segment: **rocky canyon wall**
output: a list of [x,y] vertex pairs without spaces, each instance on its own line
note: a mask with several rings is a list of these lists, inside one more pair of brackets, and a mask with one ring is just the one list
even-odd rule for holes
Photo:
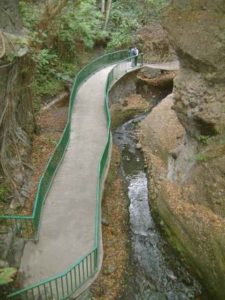
[[0,206],[0,214],[9,214],[13,212],[9,210],[4,211],[11,202],[11,209],[19,206],[23,206],[25,200],[28,196],[30,191],[30,184],[31,166],[29,166],[31,145],[31,138],[35,127],[33,107],[33,101],[31,92],[31,88],[33,64],[28,53],[28,39],[23,29],[19,14],[18,0],[2,0],[0,4],[0,130],[1,134],[0,139],[0,203],[5,202],[4,209]]
[[145,154],[149,164],[150,174],[150,186],[153,209],[169,239],[174,247],[187,261],[204,286],[210,299],[225,299],[224,283],[225,279],[225,141],[225,10],[225,4],[223,0],[210,1],[206,0],[173,0],[163,13],[163,24],[175,49],[180,62],[180,70],[174,82],[174,95],[167,98],[154,109],[141,125],[141,140]]

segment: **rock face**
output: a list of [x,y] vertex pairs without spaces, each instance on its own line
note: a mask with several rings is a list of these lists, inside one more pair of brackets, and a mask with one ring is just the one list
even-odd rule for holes
[[[198,277],[209,294],[210,299],[224,299],[224,292],[223,283],[225,279],[225,242],[224,197],[225,185],[223,172],[224,168],[225,155],[215,154],[218,150],[218,144],[214,142],[200,148],[206,153],[212,151],[212,157],[202,160],[197,158],[197,152],[200,146],[198,142],[188,137],[181,125],[172,107],[174,100],[172,95],[170,95],[154,108],[147,118],[142,123],[140,129],[140,139],[145,157],[148,165],[150,185],[149,184],[151,206],[155,215],[175,250],[184,258]],[[215,147],[215,152],[211,150]]]
[[225,36],[224,32],[225,24],[225,8],[223,0],[209,1],[193,0],[191,1],[172,1],[172,4],[164,14],[163,19],[164,25],[175,48],[180,61],[181,67],[180,73],[175,82],[175,103],[174,107],[180,120],[190,135],[214,135],[224,130],[225,124],[225,92],[224,88],[225,72]]
[[22,28],[22,26],[18,11],[18,0],[1,0],[0,7],[0,18],[1,30],[12,33],[18,33]]
[[10,196],[6,195],[4,201],[8,202],[12,200],[13,207],[23,205],[29,191],[29,178],[31,174],[31,168],[29,165],[31,144],[30,141],[35,127],[33,106],[31,89],[33,62],[29,57],[27,45],[28,41],[22,32],[22,28],[18,10],[18,0],[2,0],[0,4],[0,96],[0,129],[1,133],[0,146],[0,193],[3,194],[4,190],[4,186],[6,183],[10,190]]
[[174,50],[171,46],[168,39],[167,34],[159,23],[155,22],[157,23],[152,23],[150,26],[141,28],[138,33],[136,42],[139,48],[144,54],[144,61],[149,63],[170,61],[177,60],[176,55]]
[[166,164],[167,164],[169,153],[179,141],[183,141],[184,130],[182,126],[179,122],[174,111],[171,108],[174,102],[173,94],[169,94],[166,98],[162,100],[160,104],[155,107],[150,114],[142,123],[142,129],[145,133],[144,140],[145,138],[145,144],[150,145],[152,153],[156,155],[161,157]]
[[[225,168],[225,38],[224,30],[225,26],[225,8],[223,0],[213,1],[192,0],[188,1],[174,0],[164,12],[163,19],[163,24],[167,31],[178,56],[181,68],[175,80],[173,114],[171,110],[171,104],[168,98],[157,106],[141,126],[141,140],[150,170],[150,186],[153,210],[161,221],[162,226],[174,248],[187,260],[205,288],[210,299],[225,299],[225,292],[224,288],[225,276],[225,180],[224,172]],[[167,110],[163,109],[166,105],[166,101],[168,106]],[[160,124],[159,129],[156,124]]]

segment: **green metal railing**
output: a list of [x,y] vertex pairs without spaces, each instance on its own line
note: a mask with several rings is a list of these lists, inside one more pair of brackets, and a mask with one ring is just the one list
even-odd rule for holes
[[72,91],[70,98],[68,118],[66,125],[61,138],[56,147],[53,154],[48,162],[45,170],[39,181],[34,203],[33,211],[31,216],[19,215],[8,215],[0,216],[0,222],[2,221],[6,222],[23,237],[27,239],[38,239],[38,231],[40,222],[41,210],[47,194],[51,186],[52,180],[58,168],[63,157],[69,141],[70,133],[71,117],[76,96],[78,90],[80,85],[92,74],[106,65],[112,64],[117,62],[123,59],[128,56],[128,52],[125,50],[107,54],[100,57],[94,60],[80,71],[76,77],[73,84]]
[[[7,298],[20,299],[55,299],[59,300],[68,299],[91,277],[97,273],[99,264],[100,229],[101,196],[103,188],[106,166],[107,168],[111,141],[110,127],[111,121],[108,103],[108,93],[113,84],[129,70],[134,70],[131,67],[130,59],[127,51],[120,51],[107,54],[93,61],[79,72],[74,81],[70,101],[68,120],[61,139],[56,147],[55,151],[48,163],[45,171],[40,180],[36,197],[32,216],[1,216],[0,219],[9,220],[18,228],[16,229],[22,231],[25,223],[26,236],[29,235],[29,230],[33,230],[37,239],[39,224],[41,213],[41,209],[51,184],[53,178],[62,159],[69,140],[71,116],[74,104],[76,100],[76,95],[81,83],[85,81],[90,75],[107,65],[121,61],[111,71],[108,76],[105,88],[105,110],[107,122],[107,141],[99,163],[98,174],[98,179],[96,193],[96,209],[95,232],[95,242],[92,251],[81,258],[62,273],[42,281],[37,284],[33,285],[10,294]],[[29,223],[31,227],[26,227]]]

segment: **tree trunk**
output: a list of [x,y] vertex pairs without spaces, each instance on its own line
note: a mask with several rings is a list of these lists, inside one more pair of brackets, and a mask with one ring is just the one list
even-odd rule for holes
[[[29,136],[31,136],[34,130],[34,118],[32,100],[30,85],[32,78],[32,63],[27,54],[28,52],[23,43],[20,43],[25,37],[21,35],[22,27],[18,9],[18,0],[1,0],[0,9],[0,100],[0,189],[6,183],[10,185],[11,195],[14,199],[15,204],[23,205],[25,199],[29,191],[28,182],[28,176],[30,176],[30,169],[27,168],[30,158],[30,141]],[[13,61],[10,57],[14,57]]]
[[104,30],[108,29],[107,28],[108,23],[111,9],[112,4],[112,0],[107,0],[106,16],[105,19]]
[[101,0],[101,11],[103,15],[105,12],[105,1],[107,0]]

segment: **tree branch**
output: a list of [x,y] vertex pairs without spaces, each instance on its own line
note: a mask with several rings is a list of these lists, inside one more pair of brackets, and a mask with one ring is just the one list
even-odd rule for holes
[[0,51],[0,58],[2,58],[5,54],[6,49],[5,48],[5,39],[1,30],[0,31],[0,42],[1,40],[0,48],[1,46]]

